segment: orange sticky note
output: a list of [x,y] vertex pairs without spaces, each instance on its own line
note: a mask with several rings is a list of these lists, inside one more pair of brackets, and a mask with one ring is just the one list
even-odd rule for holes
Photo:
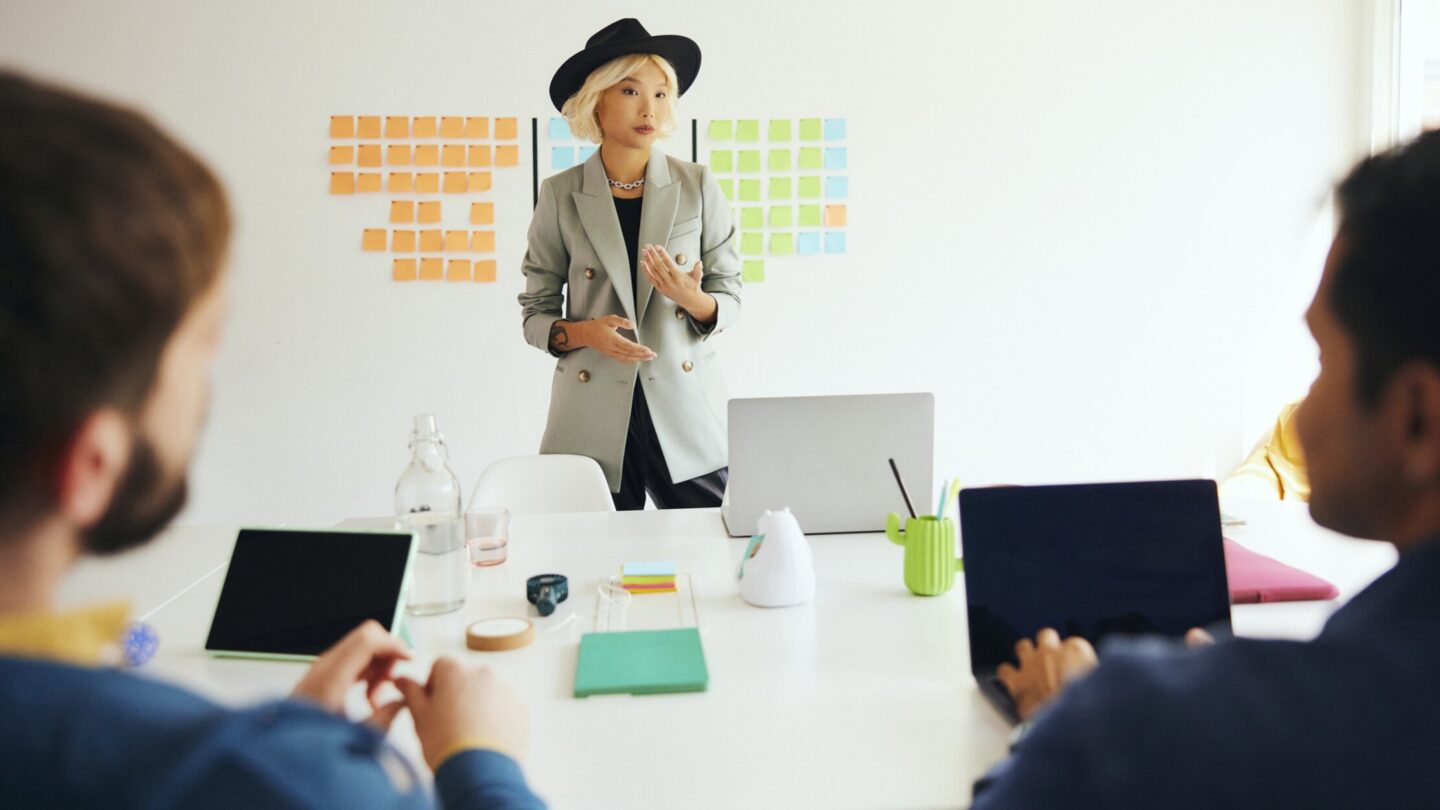
[[358,137],[364,139],[377,139],[381,137],[381,120],[379,116],[360,116],[358,120]]
[[517,138],[518,128],[516,118],[497,118],[495,121],[495,138],[499,140],[512,140]]
[[470,249],[472,252],[491,253],[495,251],[496,240],[494,231],[477,231],[472,234]]
[[415,231],[411,230],[396,230],[392,232],[391,250],[395,252],[415,252],[417,245],[417,235]]
[[518,165],[518,146],[514,145],[500,145],[495,147],[494,157],[495,165],[503,167],[514,166]]
[[846,225],[847,221],[847,214],[846,205],[827,205],[825,208],[825,227],[842,227]]
[[432,173],[421,173],[416,175],[415,186],[416,193],[439,193],[439,178],[438,174]]
[[413,138],[433,138],[437,136],[437,130],[436,119],[432,116],[428,117],[413,117],[411,134]]
[[443,234],[441,230],[424,230],[419,233],[420,239],[420,251],[425,252],[439,252],[443,250],[444,246]]
[[392,276],[394,281],[412,281],[417,279],[417,260],[413,258],[405,258],[403,259],[394,259],[392,265]]
[[354,146],[336,146],[329,149],[329,163],[332,165],[342,165],[354,163]]
[[358,150],[358,165],[362,167],[376,167],[380,166],[382,161],[381,154],[381,147],[377,144],[362,144]]
[[449,139],[458,139],[464,137],[465,123],[463,117],[450,116],[446,116],[441,118],[441,124],[440,129],[441,137]]
[[398,116],[390,116],[386,118],[385,127],[385,137],[391,139],[404,139],[409,137],[409,121],[408,117]]
[[427,201],[419,203],[418,221],[422,224],[440,223],[442,211],[440,201]]
[[468,165],[471,167],[487,167],[491,165],[491,147],[488,145],[469,146],[468,159]]
[[493,224],[494,220],[494,204],[487,202],[477,202],[471,204],[470,215],[470,224],[481,225]]
[[486,259],[473,262],[473,280],[477,282],[494,282],[496,279],[497,265],[496,260],[492,259]]
[[466,148],[464,145],[452,144],[447,144],[443,146],[442,155],[442,165],[446,167],[464,167],[466,160]]
[[457,230],[445,231],[444,244],[444,250],[447,252],[464,252],[468,249],[469,235],[467,231]]
[[488,138],[489,128],[489,120],[485,117],[467,117],[465,121],[465,137],[468,139],[483,139]]
[[391,165],[409,165],[411,162],[411,147],[407,145],[388,145],[386,152],[386,162]]
[[352,194],[355,190],[355,175],[347,172],[331,173],[330,193],[335,194]]
[[447,279],[450,281],[471,281],[471,261],[463,259],[451,259],[448,263]]
[[391,201],[390,220],[391,223],[410,223],[414,221],[414,203],[411,201]]
[[386,248],[386,231],[383,229],[365,229],[363,232],[362,243],[362,250],[367,251],[384,251]]
[[487,191],[492,187],[492,177],[490,172],[471,172],[468,176],[469,180],[468,185],[469,191],[472,193]]
[[443,278],[444,268],[444,262],[443,258],[437,257],[427,257],[420,260],[418,276],[420,280],[439,280]]
[[419,145],[414,148],[414,163],[418,166],[436,166],[439,162],[439,150],[438,146],[431,144],[426,145]]
[[360,192],[379,192],[382,187],[382,175],[378,173],[362,173],[358,175],[358,181],[357,190]]
[[355,120],[353,116],[331,116],[329,133],[331,138],[353,138],[355,131]]
[[467,189],[466,173],[462,172],[446,172],[444,178],[443,193],[464,193]]
[[408,193],[413,191],[414,183],[414,177],[412,173],[408,172],[394,172],[389,174],[387,190],[393,193]]

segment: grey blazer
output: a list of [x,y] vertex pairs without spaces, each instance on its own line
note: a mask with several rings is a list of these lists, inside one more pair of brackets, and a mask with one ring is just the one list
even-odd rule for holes
[[637,365],[619,362],[587,346],[561,355],[556,363],[547,424],[539,452],[586,455],[598,461],[613,493],[619,490],[634,384],[641,384],[673,482],[681,482],[727,466],[727,394],[714,349],[706,345],[708,338],[734,324],[739,314],[741,281],[735,229],[729,206],[708,167],[672,158],[655,149],[648,163],[639,235],[640,244],[661,244],[687,271],[697,259],[704,261],[701,287],[717,301],[716,323],[707,328],[697,324],[685,311],[655,291],[641,270],[633,296],[627,250],[598,150],[585,163],[544,180],[528,235],[528,249],[522,266],[527,288],[519,297],[526,341],[549,353],[549,332],[556,319],[576,321],[611,315],[625,316],[637,325],[636,335],[625,335],[652,349],[658,358]]

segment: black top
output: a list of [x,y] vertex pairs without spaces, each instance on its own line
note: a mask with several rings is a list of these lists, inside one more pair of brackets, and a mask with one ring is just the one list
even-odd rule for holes
[[637,292],[639,233],[643,200],[643,196],[631,199],[612,197],[629,257],[632,286],[632,298]]

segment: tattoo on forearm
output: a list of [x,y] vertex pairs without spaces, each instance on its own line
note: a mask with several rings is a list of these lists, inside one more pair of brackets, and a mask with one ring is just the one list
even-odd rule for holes
[[549,335],[549,345],[557,351],[566,351],[569,347],[569,336],[564,324],[557,321],[552,326]]

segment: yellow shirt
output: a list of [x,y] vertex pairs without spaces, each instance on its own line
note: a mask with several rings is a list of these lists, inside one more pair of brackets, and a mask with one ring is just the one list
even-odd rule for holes
[[1296,500],[1308,502],[1310,493],[1307,471],[1302,449],[1296,432],[1294,415],[1302,401],[1296,401],[1285,406],[1280,413],[1275,425],[1240,466],[1220,487],[1226,495],[1256,495],[1272,497],[1282,500]]
[[129,619],[130,605],[120,602],[61,612],[41,612],[18,614],[0,614],[0,655],[51,660],[83,666],[96,666],[118,657],[120,637]]

